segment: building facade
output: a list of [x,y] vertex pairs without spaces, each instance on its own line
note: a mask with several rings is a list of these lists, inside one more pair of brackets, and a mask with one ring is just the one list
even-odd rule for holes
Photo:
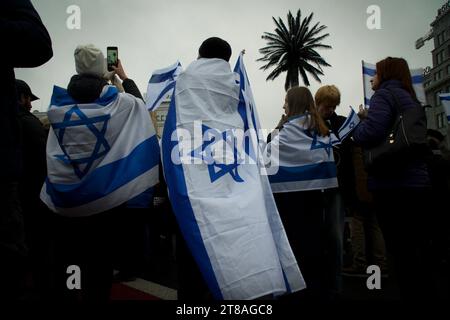
[[428,124],[428,128],[436,130],[442,133],[446,138],[447,147],[450,147],[450,129],[447,120],[447,116],[439,98],[439,93],[450,93],[450,1],[447,1],[438,11],[435,19],[431,24],[432,30],[429,38],[434,40],[434,48],[432,52],[432,56],[433,66],[425,68],[424,81],[424,86],[427,102],[429,106],[426,109]]
[[163,130],[170,103],[170,100],[166,100],[161,103],[161,104],[156,110],[156,111],[151,112],[151,114],[155,128],[158,137],[162,138]]

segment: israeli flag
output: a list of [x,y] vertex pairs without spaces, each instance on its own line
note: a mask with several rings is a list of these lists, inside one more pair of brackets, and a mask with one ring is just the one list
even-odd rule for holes
[[351,106],[349,107],[350,111],[344,123],[340,128],[337,133],[337,135],[332,135],[333,145],[336,145],[342,143],[349,135],[359,124],[361,120],[357,114]]
[[260,122],[254,99],[247,73],[244,63],[243,57],[243,53],[241,52],[235,65],[234,72],[239,75],[240,91],[241,99],[244,103],[239,103],[238,111],[242,118],[244,122],[244,126],[246,130],[250,129],[255,134],[251,136],[256,139],[252,140],[254,148],[260,147],[264,147],[265,143],[265,139],[262,134]]
[[166,68],[161,69],[154,71],[149,81],[147,89],[146,105],[149,111],[155,111],[160,105],[164,100],[171,98],[175,84],[176,79],[182,70],[181,64],[178,60],[176,63]]
[[48,116],[51,126],[47,143],[47,162],[48,176],[41,192],[41,199],[51,210],[65,216],[88,216],[111,209],[146,192],[158,182],[159,146],[151,120],[143,102],[128,94],[119,92],[115,86],[105,86],[99,98],[93,103],[81,104],[74,101],[65,89],[55,86],[48,112]]
[[[364,88],[364,94],[365,106],[369,107],[371,98],[374,92],[371,85],[370,81],[376,73],[376,65],[372,64],[362,61],[363,82]],[[416,94],[417,98],[422,105],[426,105],[425,91],[423,85],[424,80],[423,75],[423,68],[417,69],[410,69],[412,80],[413,87]]]
[[440,99],[445,110],[448,122],[450,123],[450,93],[443,93],[445,94],[440,94]]
[[290,118],[276,136],[272,138],[271,142],[267,144],[264,154],[267,164],[272,168],[276,168],[275,174],[269,175],[272,191],[276,193],[302,191],[334,188],[338,187],[336,166],[334,162],[332,136],[321,136],[307,129],[307,125],[310,120],[310,115],[306,114],[301,116],[295,116]]
[[244,130],[248,118],[246,104],[238,74],[232,72],[228,63],[220,59],[197,59],[178,77],[166,120],[162,140],[162,159],[171,202],[182,233],[195,259],[210,290],[216,299],[252,299],[270,294],[279,295],[289,291],[293,292],[304,288],[305,284],[285,233],[266,177],[260,175],[259,168],[255,162],[242,162],[243,154],[248,154],[253,144],[249,143],[244,147],[236,141],[236,132]]

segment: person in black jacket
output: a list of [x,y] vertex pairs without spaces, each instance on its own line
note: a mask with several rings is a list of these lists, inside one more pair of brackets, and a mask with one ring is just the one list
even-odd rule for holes
[[50,36],[36,11],[29,0],[1,0],[0,5],[0,37],[7,46],[0,51],[0,142],[1,155],[0,160],[0,261],[0,298],[15,299],[21,294],[20,289],[21,273],[23,258],[26,253],[24,230],[18,192],[18,182],[22,164],[21,145],[21,135],[18,115],[14,68],[18,67],[25,68],[40,66],[49,60],[53,54]]
[[40,120],[30,112],[32,107],[31,102],[40,99],[32,93],[30,88],[27,83],[21,80],[16,80],[16,84],[18,103],[18,113],[23,141],[22,145],[23,163],[23,168],[19,183],[19,196],[23,213],[24,220],[26,244],[29,250],[29,266],[31,269],[34,293],[39,297],[43,298],[50,293],[51,279],[51,234],[52,214],[40,199],[40,193],[47,174],[46,159],[46,145],[48,133],[45,129]]
[[[334,269],[337,276],[336,285],[339,291],[341,288],[341,276],[343,264],[343,255],[344,249],[343,245],[344,229],[344,221],[346,212],[350,211],[354,205],[355,201],[355,180],[352,161],[352,144],[350,139],[345,139],[342,143],[332,148],[337,169],[337,176],[339,187],[339,195],[336,203],[337,209],[331,212],[337,213],[337,215],[328,215],[327,224],[329,240],[333,245],[332,250],[336,261],[329,266]],[[315,96],[316,109],[330,130],[339,138],[338,133],[340,127],[344,124],[346,117],[341,116],[336,114],[335,110],[340,103],[340,93],[337,87],[333,85],[328,85],[320,87]]]
[[43,183],[46,177],[46,149],[47,133],[39,119],[30,112],[31,108],[31,101],[39,99],[31,91],[28,85],[23,80],[16,80],[17,95],[18,101],[18,115],[22,130],[22,137],[23,171],[21,178],[19,189],[20,189],[21,204],[24,211],[31,210],[37,210],[37,206],[40,206],[41,202],[39,196]]

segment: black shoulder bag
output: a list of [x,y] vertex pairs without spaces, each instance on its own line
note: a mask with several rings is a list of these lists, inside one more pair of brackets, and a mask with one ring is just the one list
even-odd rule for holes
[[426,137],[427,125],[425,111],[420,105],[416,107],[406,109],[402,111],[397,96],[390,90],[389,90],[394,99],[394,105],[397,111],[396,119],[392,128],[383,142],[377,146],[369,149],[364,149],[364,163],[368,172],[374,174],[389,174],[398,170],[406,163],[415,158],[423,158],[427,151],[427,142]]

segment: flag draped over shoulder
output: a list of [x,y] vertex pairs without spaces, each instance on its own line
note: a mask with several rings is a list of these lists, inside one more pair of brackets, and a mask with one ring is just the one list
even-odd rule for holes
[[179,74],[182,70],[181,63],[177,61],[176,63],[168,67],[154,71],[149,81],[147,89],[146,106],[151,111],[155,111],[160,105],[164,100],[169,99],[172,95],[176,80]]
[[80,104],[73,100],[66,90],[55,86],[47,116],[51,124],[47,146],[47,160],[48,176],[41,192],[41,199],[52,210],[65,216],[87,216],[110,209],[140,195],[158,182],[159,147],[153,126],[143,102],[128,94],[121,93],[113,86],[105,86],[99,98],[93,103]]
[[[370,100],[374,92],[372,89],[370,81],[376,73],[376,65],[362,61],[363,82],[364,90],[364,94],[365,106],[369,108]],[[423,85],[424,80],[423,75],[423,68],[417,69],[410,69],[412,80],[413,88],[415,92],[418,99],[422,105],[426,105],[425,91]]]
[[450,93],[444,93],[446,94],[441,94],[439,95],[443,106],[446,113],[447,120],[450,124]]
[[[235,133],[249,125],[248,102],[244,98],[238,74],[232,72],[228,63],[219,59],[199,59],[191,64],[178,78],[166,121],[162,140],[163,164],[171,202],[182,233],[195,259],[210,290],[216,299],[251,299],[270,294],[277,295],[304,288],[305,284],[281,223],[266,177],[261,178],[259,167],[256,163],[245,163],[241,161],[243,153],[251,153],[252,142],[245,147],[235,144]],[[225,152],[221,147],[231,145]]]
[[334,188],[338,186],[336,168],[335,161],[334,163],[332,136],[321,136],[307,129],[309,114],[291,117],[284,125],[277,135],[268,144],[264,153],[267,164],[275,173],[268,176],[274,193],[312,190]]

